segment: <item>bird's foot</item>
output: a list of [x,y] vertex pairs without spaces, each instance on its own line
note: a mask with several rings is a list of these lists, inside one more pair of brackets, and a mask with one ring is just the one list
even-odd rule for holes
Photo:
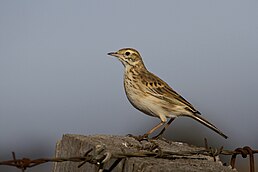
[[156,140],[160,139],[164,139],[163,134],[162,132],[156,135],[157,136],[152,137],[152,139],[156,139]]
[[153,137],[150,139],[155,139],[156,140],[164,138],[161,136],[163,135],[157,135]]
[[159,134],[155,136],[150,139],[159,140],[161,140],[166,142],[170,142],[164,137],[163,136],[162,134]]
[[147,134],[137,136],[131,135],[133,134],[129,134],[126,136],[131,137],[140,142],[144,140],[146,141],[150,140],[149,139]]

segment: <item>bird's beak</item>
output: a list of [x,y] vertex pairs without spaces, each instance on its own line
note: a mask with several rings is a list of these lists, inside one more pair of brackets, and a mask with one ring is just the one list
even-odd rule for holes
[[111,53],[107,53],[107,55],[113,56],[119,58],[117,59],[122,59],[122,55],[116,52],[109,52]]
[[107,55],[114,56],[118,55],[117,54],[116,52],[109,52],[111,53],[107,53]]

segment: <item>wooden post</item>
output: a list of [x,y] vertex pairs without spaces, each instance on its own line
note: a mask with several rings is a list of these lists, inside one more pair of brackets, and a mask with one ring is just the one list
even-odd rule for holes
[[[229,166],[223,166],[218,157],[216,157],[216,162],[214,162],[214,158],[210,156],[201,154],[187,155],[174,155],[168,158],[162,158],[162,152],[178,152],[201,151],[206,149],[199,147],[191,146],[185,143],[166,141],[161,140],[145,141],[140,142],[130,137],[103,135],[99,135],[87,136],[66,134],[57,144],[56,149],[56,157],[68,157],[83,156],[88,150],[92,148],[94,149],[99,146],[105,146],[101,154],[108,152],[112,154],[115,153],[116,155],[125,153],[150,152],[157,152],[161,155],[158,157],[154,157],[153,155],[141,157],[130,157],[124,158],[119,161],[111,157],[103,166],[102,171],[96,164],[85,163],[82,167],[78,168],[78,166],[82,162],[59,162],[54,164],[52,172],[86,172],[107,171],[112,168],[112,172],[170,172],[174,171],[179,172],[206,172],[210,171],[215,172],[236,172],[236,169],[232,170]],[[112,165],[115,166],[113,169]]]

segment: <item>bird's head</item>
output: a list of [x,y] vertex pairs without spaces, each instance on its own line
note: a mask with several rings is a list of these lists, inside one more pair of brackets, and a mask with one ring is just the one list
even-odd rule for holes
[[130,67],[140,66],[144,66],[140,53],[136,50],[132,48],[124,48],[122,49],[121,49],[116,52],[111,52],[107,54],[113,56],[114,56],[118,58],[122,63],[125,67],[132,66]]

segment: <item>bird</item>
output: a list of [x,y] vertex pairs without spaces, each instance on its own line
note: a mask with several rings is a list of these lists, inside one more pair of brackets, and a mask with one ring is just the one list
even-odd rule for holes
[[205,119],[198,110],[184,98],[170,87],[167,83],[154,74],[147,70],[145,66],[142,58],[140,54],[136,49],[132,48],[123,48],[115,52],[107,53],[107,55],[114,56],[123,64],[124,68],[124,80],[123,78],[125,92],[128,99],[131,104],[137,109],[145,114],[150,116],[160,118],[160,123],[159,123],[144,134],[141,138],[148,138],[151,133],[164,126],[160,133],[152,138],[156,138],[160,137],[169,126],[175,118],[183,116],[189,117],[199,122],[207,127],[211,129],[226,139],[229,138],[214,125]]

